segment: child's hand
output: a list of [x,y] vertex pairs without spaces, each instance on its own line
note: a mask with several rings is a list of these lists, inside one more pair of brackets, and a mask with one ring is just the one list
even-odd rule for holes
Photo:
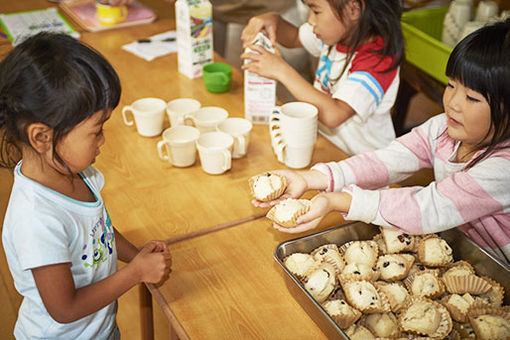
[[278,230],[282,232],[289,233],[300,233],[315,228],[320,222],[332,209],[328,194],[320,194],[315,196],[312,200],[312,204],[310,210],[306,213],[298,218],[297,221],[298,225],[292,228],[284,227],[273,222],[273,227]]
[[302,196],[307,189],[307,183],[305,179],[301,173],[295,171],[287,170],[275,170],[271,172],[279,175],[285,177],[287,184],[287,186],[283,194],[278,198],[272,201],[266,202],[256,200],[252,200],[252,204],[257,207],[265,208],[273,206],[280,202],[282,200],[289,198],[298,198]]
[[141,282],[156,283],[160,283],[167,279],[171,269],[172,258],[167,246],[164,241],[151,241],[143,247],[130,264],[134,266],[139,274],[140,280]]
[[275,13],[266,13],[261,15],[253,17],[250,19],[247,25],[243,30],[241,35],[241,39],[243,43],[243,48],[245,48],[252,43],[258,33],[264,29],[268,37],[274,46],[276,46],[276,34],[279,20],[280,16]]
[[254,52],[246,52],[240,55],[242,60],[250,59],[250,62],[243,64],[241,68],[257,74],[264,77],[279,81],[285,74],[286,67],[290,67],[283,59],[279,50],[275,49],[276,53],[271,53],[262,47],[257,45],[251,45],[247,46]]

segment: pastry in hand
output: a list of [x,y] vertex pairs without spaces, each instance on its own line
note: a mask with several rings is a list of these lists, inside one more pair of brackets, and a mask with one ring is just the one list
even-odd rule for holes
[[249,183],[252,195],[256,200],[263,201],[270,201],[276,199],[282,195],[286,188],[286,181],[285,177],[279,175],[274,173],[265,173],[258,175],[254,176],[249,179]]
[[429,299],[423,298],[413,298],[406,308],[403,310],[399,316],[399,323],[402,330],[409,332],[434,338],[444,338],[449,334],[452,329],[453,323],[448,310],[440,304]]
[[311,201],[306,199],[293,199],[289,198],[282,201],[276,205],[271,208],[266,215],[267,218],[280,225],[289,228],[293,227],[297,225],[296,221],[298,217],[306,213],[310,209],[311,205]]

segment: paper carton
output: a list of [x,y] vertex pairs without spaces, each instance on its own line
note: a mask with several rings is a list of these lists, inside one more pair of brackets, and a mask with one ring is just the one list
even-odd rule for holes
[[207,0],[177,0],[175,5],[177,32],[178,58],[178,70],[190,78],[200,77],[202,74],[202,67],[213,62],[213,49],[212,4]]
[[[267,124],[272,110],[275,106],[276,102],[276,81],[263,77],[251,72],[245,71],[244,74],[244,91],[245,113],[245,118],[256,124]],[[275,51],[270,40],[263,32],[259,32],[253,42],[253,44],[261,46],[270,52],[274,53]]]

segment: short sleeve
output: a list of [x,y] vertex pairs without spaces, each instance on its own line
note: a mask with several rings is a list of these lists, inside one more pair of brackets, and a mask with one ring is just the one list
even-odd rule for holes
[[83,177],[86,178],[97,191],[100,192],[104,186],[104,176],[99,170],[92,166],[90,166],[82,172]]

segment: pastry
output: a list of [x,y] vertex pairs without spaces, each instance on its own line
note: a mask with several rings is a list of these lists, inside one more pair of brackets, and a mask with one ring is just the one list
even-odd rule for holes
[[344,269],[345,265],[343,257],[340,253],[336,244],[326,244],[315,249],[310,253],[316,261],[322,262],[326,262],[332,264],[337,270],[337,275]]
[[471,308],[468,312],[469,321],[476,335],[477,339],[484,340],[506,340],[510,338],[510,313],[507,312],[500,308]]
[[447,266],[446,270],[445,271],[442,276],[444,278],[450,276],[463,276],[468,275],[475,274],[475,270],[474,269],[468,262],[464,261],[457,261]]
[[274,222],[284,227],[290,228],[295,226],[297,224],[296,221],[298,217],[304,214],[310,209],[311,205],[311,201],[306,199],[291,199],[289,198],[272,207],[269,211],[266,216],[268,218]]
[[390,306],[387,297],[381,292],[369,281],[343,281],[341,282],[347,301],[351,305],[364,313],[382,313],[390,311]]
[[285,177],[279,175],[274,173],[265,173],[258,175],[254,176],[249,179],[249,183],[252,195],[256,200],[263,201],[270,201],[276,199],[282,195],[286,188],[286,181]]
[[415,259],[412,255],[404,254],[392,254],[380,256],[377,261],[376,268],[381,274],[380,279],[387,281],[395,281],[400,280],[406,277]]
[[326,311],[333,319],[342,329],[347,329],[357,321],[362,315],[360,311],[351,306],[344,300],[335,299],[337,300],[329,300],[323,303],[322,307],[323,306]]
[[467,314],[470,307],[475,303],[475,299],[468,293],[462,295],[456,294],[448,295],[442,298],[440,302],[442,304],[448,309],[453,320],[463,323],[467,322],[468,320]]
[[488,304],[493,307],[501,307],[503,300],[504,294],[504,290],[502,286],[497,282],[487,277],[484,276],[481,278],[491,285],[491,288],[485,293],[475,297],[475,300],[478,301],[484,302]]
[[391,313],[375,313],[364,316],[361,322],[366,328],[370,330],[372,334],[379,338],[397,338],[400,334],[398,325],[398,321],[394,314],[390,312]]
[[347,264],[356,263],[362,263],[367,265],[373,268],[377,260],[378,254],[378,247],[376,242],[369,240],[371,241],[354,241],[347,245],[345,250],[344,257]]
[[350,340],[369,340],[377,338],[365,327],[361,325],[353,325],[347,329],[345,333],[346,333]]
[[402,312],[399,317],[399,323],[401,328],[405,331],[436,338],[443,338],[450,333],[452,326],[452,321],[449,313],[444,306],[429,299],[423,298],[414,298]]
[[438,270],[423,270],[425,271],[418,272],[409,277],[404,281],[410,293],[415,296],[421,297],[425,297],[433,299],[438,297],[442,295],[445,291],[445,287],[438,275]]
[[315,268],[316,269],[310,271],[310,273],[306,275],[304,282],[304,286],[307,291],[320,303],[324,302],[334,290],[336,286],[336,279],[335,275],[336,269],[330,264],[326,263],[322,263]]
[[363,280],[374,281],[378,279],[380,275],[380,272],[374,268],[373,268],[366,264],[360,263],[352,263],[347,265],[346,265],[341,274],[340,273],[340,278],[344,280]]
[[387,253],[397,253],[409,251],[413,251],[415,248],[415,237],[398,230],[380,227],[381,233],[384,242],[386,247]]
[[379,233],[374,236],[372,240],[377,243],[379,255],[388,254],[384,240],[382,237],[383,236]]
[[376,285],[379,289],[387,297],[390,304],[391,310],[393,312],[400,312],[401,308],[405,306],[409,300],[409,292],[403,284],[399,282],[388,283],[383,281],[377,281]]
[[452,250],[448,243],[435,234],[431,234],[421,240],[418,246],[418,252],[419,262],[427,266],[434,267],[438,267],[445,266],[453,262]]
[[300,279],[304,278],[306,273],[315,265],[317,264],[317,262],[312,255],[304,253],[294,253],[284,258],[283,262],[286,268],[295,276]]

